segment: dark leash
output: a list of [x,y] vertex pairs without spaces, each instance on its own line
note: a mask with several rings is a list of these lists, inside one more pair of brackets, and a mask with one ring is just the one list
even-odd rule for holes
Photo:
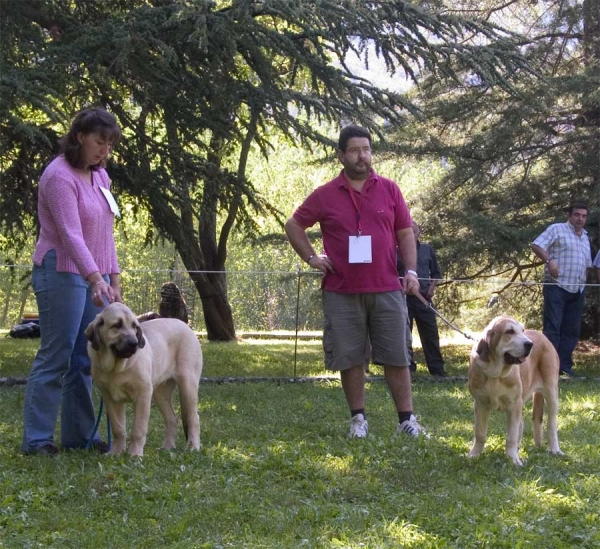
[[419,292],[416,294],[407,294],[410,295],[415,295],[425,306],[433,311],[435,315],[436,315],[447,325],[454,330],[458,332],[467,338],[473,341],[478,341],[470,335],[464,332],[454,324],[442,316],[433,306],[430,301],[426,300]]
[[[98,431],[99,426],[101,419],[103,408],[103,400],[101,397],[100,404],[97,419],[94,426],[93,430],[89,438],[86,443],[85,447],[86,451],[92,448],[94,439]],[[111,444],[112,444],[111,437],[111,431],[110,420],[107,413],[106,417],[107,425],[107,439],[108,449],[110,452]]]

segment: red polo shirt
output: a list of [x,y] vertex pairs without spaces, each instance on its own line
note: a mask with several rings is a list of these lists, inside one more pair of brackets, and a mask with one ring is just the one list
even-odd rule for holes
[[347,179],[343,170],[338,177],[316,189],[306,199],[294,212],[293,217],[297,223],[305,229],[319,223],[321,228],[324,250],[334,265],[336,272],[326,274],[323,279],[322,288],[328,291],[340,293],[362,293],[395,291],[401,289],[396,266],[396,231],[412,227],[412,222],[408,208],[397,184],[372,172],[360,193],[353,189],[356,204],[360,206],[360,219],[362,236],[371,235],[372,263],[349,264],[349,237],[358,233],[357,209],[351,197]]

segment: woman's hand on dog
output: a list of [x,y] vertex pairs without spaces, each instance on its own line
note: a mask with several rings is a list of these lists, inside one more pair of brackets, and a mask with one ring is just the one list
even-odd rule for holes
[[108,303],[121,302],[121,297],[120,288],[118,284],[114,287],[104,281],[103,278],[92,283],[92,302],[98,307],[103,307]]

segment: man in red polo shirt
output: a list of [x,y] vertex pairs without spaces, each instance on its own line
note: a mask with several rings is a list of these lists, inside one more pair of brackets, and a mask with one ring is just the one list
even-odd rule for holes
[[[324,318],[323,342],[326,370],[340,371],[342,386],[351,412],[350,437],[362,438],[367,437],[368,427],[365,411],[365,381],[364,364],[370,348],[373,363],[383,365],[385,378],[397,409],[399,420],[397,432],[414,436],[427,435],[413,413],[411,383],[406,345],[407,313],[405,298],[396,267],[396,247],[403,258],[406,268],[404,293],[416,294],[419,288],[416,270],[416,249],[410,214],[399,188],[394,182],[378,175],[371,168],[371,136],[367,129],[352,125],[343,128],[339,136],[338,157],[344,168],[338,177],[313,191],[286,222],[285,230],[292,247],[312,268],[320,270],[325,274],[322,282]],[[306,229],[320,223],[324,253],[317,254],[308,239]]]

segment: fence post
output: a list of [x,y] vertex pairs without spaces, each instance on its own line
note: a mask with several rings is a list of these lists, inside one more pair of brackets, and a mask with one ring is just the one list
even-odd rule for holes
[[295,327],[295,337],[294,360],[294,366],[293,377],[296,378],[297,376],[297,352],[298,342],[299,320],[299,309],[300,287],[300,282],[301,274],[300,265],[301,264],[297,263],[297,297],[296,304]]

